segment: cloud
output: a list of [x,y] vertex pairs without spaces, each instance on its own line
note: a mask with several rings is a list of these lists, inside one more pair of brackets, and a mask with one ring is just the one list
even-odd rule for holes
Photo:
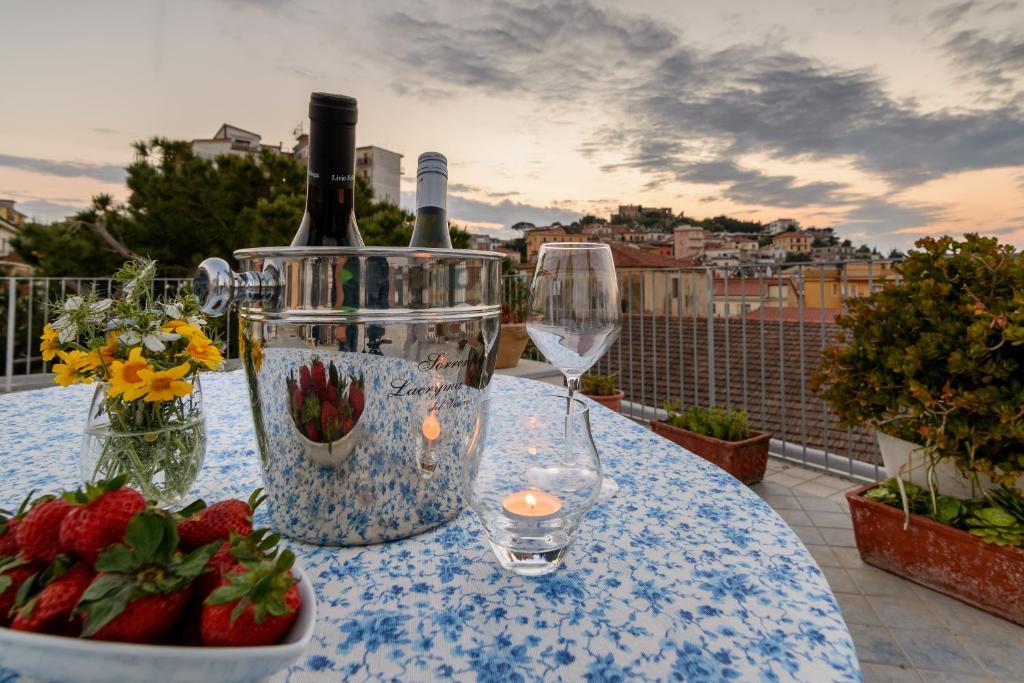
[[[949,174],[978,169],[1024,166],[1024,97],[1010,98],[989,107],[927,110],[913,100],[895,98],[875,70],[842,68],[798,53],[781,42],[743,43],[714,50],[699,50],[673,28],[640,15],[602,9],[586,0],[536,2],[524,5],[499,0],[474,6],[474,12],[448,12],[442,22],[431,12],[381,15],[380,28],[393,34],[389,54],[406,78],[427,87],[535,100],[558,100],[562,106],[600,114],[580,151],[591,158],[617,159],[602,166],[607,170],[629,169],[642,173],[649,188],[677,182],[714,185],[717,195],[740,204],[790,208],[816,206],[844,209],[852,224],[891,229],[914,226],[934,213],[934,208],[900,203],[891,194]],[[891,188],[872,198],[840,182],[802,179],[794,175],[741,166],[736,160],[748,155],[779,162],[836,161],[881,181]],[[1011,35],[995,40],[973,32],[958,39],[957,46],[986,77],[1006,85],[1010,73],[1020,70],[1019,37]],[[972,1],[950,5],[931,14],[934,23],[950,28],[968,14],[1006,9],[1005,3],[983,5]]]
[[110,183],[123,183],[126,174],[123,166],[112,164],[101,164],[72,161],[62,161],[10,155],[0,153],[0,167],[8,167],[43,174],[65,177],[86,177]]
[[[551,206],[537,206],[505,199],[497,202],[489,202],[449,193],[447,200],[447,207],[449,218],[457,223],[462,222],[472,224],[484,223],[501,225],[507,227],[522,221],[543,225],[557,221],[566,224],[578,219],[581,214]],[[402,206],[411,210],[415,209],[415,192],[402,192]]]
[[17,202],[16,208],[34,221],[45,223],[56,222],[61,220],[82,210],[88,206],[88,201],[77,204],[57,202],[39,198]]
[[1003,89],[1012,88],[1024,76],[1024,36],[1017,34],[1008,34],[998,37],[993,37],[975,29],[955,31],[944,43],[943,48],[956,68],[965,74],[978,80],[991,87]]

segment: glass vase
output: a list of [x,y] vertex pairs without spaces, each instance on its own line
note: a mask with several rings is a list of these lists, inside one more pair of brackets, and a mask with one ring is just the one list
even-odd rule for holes
[[94,482],[122,475],[128,475],[128,485],[139,490],[147,498],[163,506],[175,505],[184,499],[197,479],[206,455],[206,428],[200,379],[197,375],[191,379],[192,393],[161,402],[129,401],[108,397],[108,384],[98,383],[94,394],[80,452],[80,472],[83,483]]
[[510,413],[508,405],[489,399],[484,402],[484,424],[488,425],[484,448],[470,449],[463,472],[463,483],[470,505],[480,520],[491,548],[502,567],[521,575],[538,576],[552,572],[560,565],[586,511],[597,499],[601,487],[602,471],[591,433],[588,404],[563,392],[519,396],[528,409],[520,414]]

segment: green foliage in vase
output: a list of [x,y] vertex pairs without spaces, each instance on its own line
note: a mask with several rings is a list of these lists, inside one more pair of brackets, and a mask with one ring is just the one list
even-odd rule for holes
[[961,242],[950,237],[920,239],[904,263],[895,266],[900,280],[865,298],[849,302],[849,314],[837,319],[841,344],[827,350],[812,383],[846,426],[867,424],[895,436],[924,445],[933,463],[948,457],[967,475],[989,474],[996,483],[1012,486],[1024,471],[1024,261],[1012,246],[970,233]]
[[583,393],[592,396],[612,396],[618,393],[615,375],[588,374],[581,378],[581,389]]
[[750,437],[750,433],[746,412],[742,410],[727,410],[720,407],[705,408],[698,406],[694,406],[680,413],[678,402],[664,404],[665,409],[669,414],[665,421],[669,425],[714,438],[732,442],[745,440]]

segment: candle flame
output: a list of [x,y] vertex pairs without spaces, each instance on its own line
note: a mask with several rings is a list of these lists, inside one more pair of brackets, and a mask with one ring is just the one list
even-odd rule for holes
[[537,501],[535,497],[530,493],[525,494],[525,502],[532,508],[536,507]]
[[422,424],[422,432],[425,438],[432,441],[438,438],[441,430],[439,421],[434,413],[432,411],[424,420]]

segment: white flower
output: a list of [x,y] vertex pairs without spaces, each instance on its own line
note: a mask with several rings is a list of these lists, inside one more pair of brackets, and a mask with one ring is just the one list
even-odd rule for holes
[[83,297],[75,295],[67,298],[64,303],[63,307],[66,312],[74,311],[81,307],[83,301]]
[[169,304],[165,303],[161,304],[164,312],[169,318],[174,319],[180,319],[182,314],[179,306],[173,304]]
[[63,344],[72,341],[78,337],[78,326],[73,323],[69,323],[68,325],[59,329],[59,341]]
[[199,315],[195,315],[187,318],[186,322],[190,325],[197,328],[207,325],[207,320],[203,317]]
[[120,333],[119,339],[124,345],[133,346],[139,343],[141,339],[141,335],[138,332],[131,330]]

